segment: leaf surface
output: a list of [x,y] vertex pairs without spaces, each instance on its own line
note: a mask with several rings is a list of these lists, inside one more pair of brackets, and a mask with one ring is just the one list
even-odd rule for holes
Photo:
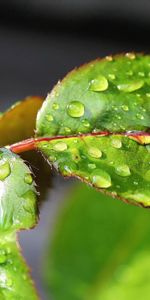
[[112,300],[116,299],[123,300],[127,299],[131,300],[135,299],[139,300],[143,299],[148,300],[150,291],[150,261],[149,257],[150,245],[150,233],[149,211],[140,209],[134,206],[128,206],[107,196],[103,195],[84,185],[82,184],[71,189],[70,193],[56,220],[53,237],[49,249],[49,256],[46,257],[46,279],[49,291],[53,294],[54,300]]
[[150,119],[150,56],[136,55],[132,53],[123,56],[109,57],[102,60],[97,60],[72,71],[61,83],[60,81],[48,96],[37,116],[37,123],[36,127],[37,137],[43,137],[40,142],[37,142],[37,146],[56,169],[65,176],[78,178],[109,194],[122,200],[146,207],[150,207],[150,147],[149,149],[150,137],[149,131]]
[[25,164],[21,158],[17,155],[12,153],[6,148],[1,148],[0,151],[0,292],[2,295],[1,299],[12,300],[24,300],[29,299],[37,300],[38,298],[32,282],[29,275],[29,271],[24,262],[21,256],[19,247],[16,238],[16,231],[23,229],[28,229],[36,225],[38,218],[37,198],[35,186],[31,171]]

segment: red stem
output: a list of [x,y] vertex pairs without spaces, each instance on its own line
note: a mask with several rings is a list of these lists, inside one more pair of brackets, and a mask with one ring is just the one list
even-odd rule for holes
[[36,149],[39,142],[50,141],[58,139],[71,138],[75,138],[79,137],[81,138],[87,136],[100,136],[117,135],[130,136],[135,137],[140,139],[140,136],[150,136],[150,133],[142,132],[143,131],[131,132],[115,133],[104,131],[100,131],[102,132],[95,132],[84,134],[75,135],[63,136],[45,137],[33,138],[22,141],[9,146],[8,148],[13,152],[16,153],[20,153]]

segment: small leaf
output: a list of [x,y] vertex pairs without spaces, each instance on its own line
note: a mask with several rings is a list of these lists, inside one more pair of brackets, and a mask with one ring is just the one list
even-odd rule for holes
[[35,123],[37,112],[41,106],[43,102],[43,99],[39,97],[35,97],[31,96],[33,97],[27,97],[24,101],[18,102],[14,105],[7,111],[0,116],[0,146],[4,146],[29,138],[34,135]]
[[125,206],[122,202],[118,202],[107,196],[101,195],[92,189],[82,184],[71,189],[70,193],[56,220],[54,233],[49,248],[49,255],[47,255],[45,263],[46,273],[46,280],[49,292],[53,295],[54,299],[61,300],[112,300],[117,299],[122,300],[145,299],[149,299],[150,287],[150,260],[149,256],[150,248],[150,233],[149,211],[140,209],[133,206]]
[[119,56],[112,58],[94,61],[70,73],[60,84],[60,81],[48,96],[37,116],[37,128],[36,126],[37,137],[44,137],[37,141],[37,146],[56,169],[65,176],[71,177],[74,176],[113,196],[122,200],[146,207],[150,207],[150,178],[149,174],[150,160],[150,153],[149,148],[144,144],[149,144],[150,140],[149,128],[150,122],[149,123],[150,108],[149,104],[150,98],[150,56],[136,55],[132,53],[123,56]]

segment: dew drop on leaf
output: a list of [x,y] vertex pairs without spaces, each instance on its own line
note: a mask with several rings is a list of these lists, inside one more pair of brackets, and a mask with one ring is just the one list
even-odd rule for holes
[[100,169],[97,169],[93,171],[90,177],[91,177],[92,184],[97,187],[102,188],[107,188],[111,186],[111,179],[110,175],[106,172]]
[[138,80],[140,81],[135,81],[127,83],[125,83],[117,85],[117,87],[120,91],[125,92],[132,92],[137,90],[143,87],[144,83],[144,81],[142,80]]
[[25,175],[24,179],[25,183],[30,184],[32,184],[33,180],[33,179],[30,173],[29,173],[25,174]]
[[80,117],[84,115],[84,106],[81,102],[77,101],[73,101],[69,103],[67,107],[67,112],[69,116],[76,118]]
[[82,121],[83,126],[88,127],[90,127],[90,124],[88,120],[85,119],[83,120]]
[[59,152],[67,150],[67,144],[63,142],[59,142],[55,144],[53,148],[55,151],[59,151]]
[[136,113],[136,117],[141,120],[145,119],[144,118],[144,116],[138,113],[137,115]]
[[123,111],[128,111],[129,109],[127,105],[122,105],[121,107]]
[[117,174],[123,177],[130,176],[131,172],[130,171],[130,167],[129,169],[128,165],[124,164],[125,165],[121,165],[117,166],[115,170]]
[[99,75],[99,76],[92,80],[89,87],[90,90],[95,92],[99,92],[107,90],[108,86],[108,82],[107,78],[101,75]]
[[122,142],[118,139],[114,137],[114,138],[111,139],[111,144],[114,148],[118,148],[118,149],[122,147]]
[[36,195],[32,190],[28,190],[25,194],[24,192],[24,196],[23,194],[22,196],[24,200],[24,205],[23,205],[25,210],[29,213],[34,213],[34,207],[33,209],[35,202],[36,204]]
[[95,147],[90,147],[88,150],[88,154],[92,157],[96,158],[100,158],[102,155],[102,151],[99,149]]
[[10,165],[9,162],[6,162],[1,165],[0,166],[0,180],[3,181],[4,180],[10,175],[11,171]]
[[65,134],[66,133],[70,133],[71,131],[72,130],[68,127],[64,127]]
[[58,110],[59,108],[59,104],[54,102],[52,106],[52,107],[54,110]]
[[88,164],[89,169],[95,169],[96,167],[96,165],[91,163]]
[[47,115],[46,117],[47,121],[51,121],[49,122],[53,121],[53,116],[51,115]]

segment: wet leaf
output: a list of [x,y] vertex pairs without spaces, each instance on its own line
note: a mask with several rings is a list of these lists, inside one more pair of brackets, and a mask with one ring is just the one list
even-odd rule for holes
[[36,191],[34,181],[30,170],[24,163],[18,155],[13,154],[8,150],[2,147],[0,150],[0,231],[9,230],[9,229],[14,230],[26,228],[27,229],[34,226],[37,221],[37,208]]
[[96,60],[73,71],[61,82],[60,81],[48,96],[37,116],[37,124],[36,128],[37,136],[46,138],[37,142],[37,146],[56,169],[65,176],[71,177],[74,176],[102,191],[122,200],[146,207],[150,207],[150,153],[148,145],[150,141],[149,126],[150,107],[149,103],[150,99],[150,56],[135,55],[131,52],[123,56],[109,57],[102,60]]
[[150,261],[149,257],[150,247],[150,233],[149,210],[142,210],[137,207],[124,205],[122,202],[116,201],[109,197],[105,196],[82,184],[72,188],[69,195],[56,220],[52,241],[50,243],[49,254],[46,258],[45,268],[48,290],[55,300],[112,300],[117,299],[122,300],[145,299],[149,299],[150,287]]
[[17,299],[24,300],[28,298],[35,300],[38,299],[37,295],[30,278],[28,269],[25,264],[20,254],[20,252],[16,238],[16,231],[23,229],[28,229],[36,225],[38,219],[37,196],[34,181],[30,170],[19,156],[12,153],[7,148],[1,148],[0,151],[0,291],[3,298],[9,300]]
[[0,299],[9,300],[16,300],[14,299],[23,300],[29,299],[33,300],[37,300],[39,299],[36,292],[34,285],[31,279],[29,274],[29,270],[24,261],[20,253],[20,250],[16,244],[15,239],[15,235],[7,234],[2,234],[0,240],[0,292],[3,294],[0,294]]
[[43,102],[43,99],[39,97],[31,96],[33,97],[27,97],[24,101],[18,102],[14,105],[7,111],[3,113],[0,117],[0,146],[4,146],[29,138],[34,135],[35,123],[37,112],[40,108]]

